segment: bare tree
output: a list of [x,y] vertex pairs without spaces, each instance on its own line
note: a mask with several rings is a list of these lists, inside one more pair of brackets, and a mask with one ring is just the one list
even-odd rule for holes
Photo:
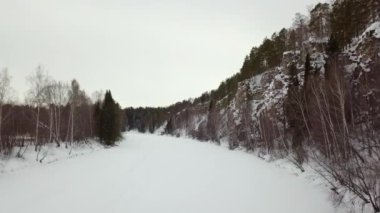
[[253,130],[252,123],[253,125],[252,114],[252,108],[250,98],[249,99],[251,89],[249,84],[245,84],[244,89],[244,101],[241,105],[241,123],[242,127],[241,131],[243,139],[243,146],[248,150],[254,150],[255,146],[254,141],[252,135]]
[[49,123],[48,127],[49,131],[49,143],[53,138],[59,147],[61,139],[60,137],[61,125],[61,110],[62,106],[67,104],[68,100],[68,86],[62,82],[49,79],[48,84],[44,88],[44,101],[48,107],[49,115]]
[[3,136],[2,132],[3,116],[3,105],[7,103],[9,99],[9,93],[11,89],[10,84],[11,77],[9,76],[8,71],[7,69],[3,69],[0,73],[0,144],[2,144],[2,136]]
[[37,151],[40,144],[38,139],[39,135],[40,119],[40,111],[46,99],[44,92],[46,85],[48,85],[49,81],[49,77],[45,70],[43,66],[42,67],[41,65],[37,67],[36,72],[30,75],[27,79],[29,84],[30,84],[30,88],[27,93],[27,103],[28,103],[37,109],[37,111],[35,117],[36,122],[35,125],[35,150]]
[[55,128],[56,136],[58,141],[62,141],[61,135],[62,115],[62,107],[66,105],[68,103],[69,99],[68,95],[69,87],[67,84],[60,81],[56,81],[53,85],[53,95],[52,102],[55,107],[54,108],[54,112]]
[[[345,79],[342,66],[337,60],[331,60],[327,70],[327,78],[322,80],[318,77],[312,78],[309,85],[310,89],[309,92],[310,103],[304,107],[306,112],[303,116],[309,137],[313,150],[309,153],[312,158],[318,165],[316,171],[330,183],[335,194],[342,199],[347,192],[350,192],[367,204],[370,204],[376,212],[380,211],[380,181],[378,177],[380,169],[380,160],[379,133],[375,131],[375,127],[372,121],[377,119],[377,112],[369,113],[372,108],[367,94],[373,94],[369,88],[375,89],[379,87],[377,83],[371,86],[362,83],[359,90],[353,90],[349,83],[348,79]],[[301,102],[298,106],[302,107]]]
[[99,102],[103,102],[102,101],[104,97],[105,93],[103,90],[98,90],[100,91],[96,91],[92,93],[91,98],[93,103]]
[[71,143],[75,140],[80,140],[85,138],[93,133],[92,127],[93,121],[92,117],[93,117],[92,113],[93,107],[90,99],[80,87],[79,83],[74,79],[71,83],[71,87],[69,91],[69,103],[70,105],[69,126],[66,139]]
[[74,140],[74,120],[75,110],[78,100],[80,88],[79,84],[74,78],[71,83],[71,87],[69,91],[69,95],[70,111],[68,126],[68,130],[67,134],[66,141],[70,140],[70,145]]
[[239,145],[237,131],[233,108],[233,107],[230,106],[228,109],[227,114],[227,127],[228,135],[229,149],[234,149],[238,147]]
[[218,114],[216,102],[215,100],[211,99],[209,104],[208,111],[207,128],[207,132],[209,136],[209,139],[218,143],[219,143],[218,126]]

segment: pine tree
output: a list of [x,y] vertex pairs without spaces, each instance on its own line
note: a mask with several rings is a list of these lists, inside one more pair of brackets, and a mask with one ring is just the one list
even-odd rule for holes
[[274,42],[275,54],[276,54],[275,65],[276,66],[280,65],[282,61],[283,55],[283,53],[287,50],[286,43],[287,36],[288,32],[284,27],[276,36],[272,38]]
[[243,65],[241,69],[241,79],[239,80],[244,80],[249,78],[253,75],[253,71],[251,62],[249,56],[246,56],[245,60],[244,61]]
[[328,57],[327,61],[324,66],[325,72],[325,79],[328,80],[331,78],[331,67],[334,62],[338,60],[339,48],[339,43],[336,38],[336,37],[332,35],[329,40],[327,48],[327,54],[329,55],[329,59]]
[[327,45],[326,51],[329,56],[331,56],[335,54],[339,51],[339,43],[335,35],[332,34],[330,37],[330,38]]
[[306,56],[305,64],[305,68],[304,83],[304,91],[305,91],[309,80],[311,68],[310,59],[310,55],[309,52]]
[[301,165],[303,163],[305,155],[302,142],[303,140],[303,135],[302,133],[304,129],[304,125],[302,119],[302,112],[300,106],[302,98],[301,99],[301,94],[299,91],[299,81],[297,75],[297,68],[295,63],[292,63],[289,68],[289,74],[290,80],[289,78],[288,94],[284,104],[285,104],[285,115],[287,119],[288,123],[288,129],[292,136],[292,150],[294,151],[297,163]]
[[174,118],[172,117],[170,117],[167,121],[167,123],[165,129],[165,133],[169,134],[173,134],[174,129],[173,122]]
[[116,141],[121,138],[122,120],[122,112],[119,105],[115,102],[110,91],[106,91],[105,97],[101,108],[95,108],[95,116],[97,128],[96,127],[99,140],[103,143],[107,145],[114,145]]

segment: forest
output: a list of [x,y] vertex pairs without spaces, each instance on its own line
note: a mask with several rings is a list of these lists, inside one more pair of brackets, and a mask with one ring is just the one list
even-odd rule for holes
[[218,144],[226,141],[231,149],[241,148],[255,153],[260,157],[269,156],[273,159],[283,158],[287,159],[303,172],[305,165],[309,165],[324,179],[329,183],[337,203],[359,200],[363,206],[370,206],[374,212],[380,212],[380,42],[380,2],[375,0],[339,0],[332,3],[320,3],[310,10],[309,15],[296,14],[291,27],[282,29],[263,41],[261,45],[252,48],[250,53],[245,58],[240,71],[224,81],[214,90],[207,92],[196,98],[182,101],[167,107],[155,108],[126,108],[126,129],[136,129],[141,132],[147,132],[173,135],[178,137],[189,136],[202,141],[211,141]]
[[105,94],[100,91],[94,93],[92,99],[81,89],[78,81],[74,79],[69,83],[55,80],[48,74],[43,66],[38,66],[34,72],[28,76],[27,81],[29,88],[24,103],[21,104],[15,101],[13,89],[11,86],[11,77],[7,69],[3,69],[0,74],[0,154],[9,155],[16,150],[16,156],[22,158],[28,147],[34,147],[37,154],[35,159],[42,162],[46,156],[40,154],[42,146],[52,143],[56,144],[57,147],[64,146],[68,148],[77,143],[85,143],[92,139],[96,139],[100,142],[106,145],[112,145],[121,138],[122,124],[124,120],[123,114],[121,108],[112,97],[111,92],[107,90]]

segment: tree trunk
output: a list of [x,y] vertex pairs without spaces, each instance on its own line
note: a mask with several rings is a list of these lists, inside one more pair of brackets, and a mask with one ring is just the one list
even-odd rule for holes
[[36,123],[35,138],[35,150],[36,152],[39,144],[38,143],[39,125],[39,121],[40,111],[40,107],[38,104],[37,108],[37,112]]

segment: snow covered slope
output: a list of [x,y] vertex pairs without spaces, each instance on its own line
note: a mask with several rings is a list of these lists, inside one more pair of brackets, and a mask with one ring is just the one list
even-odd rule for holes
[[223,147],[207,143],[201,143],[188,139],[132,133],[128,133],[118,147],[102,150],[89,154],[36,167],[31,167],[10,173],[0,174],[0,212],[15,213],[23,213],[36,212],[41,213],[96,212],[163,213],[181,213],[185,212],[210,213],[281,213],[331,213],[335,211],[328,199],[327,192],[320,187],[311,185],[306,179],[291,175],[285,170],[278,168],[242,151],[230,151]]

